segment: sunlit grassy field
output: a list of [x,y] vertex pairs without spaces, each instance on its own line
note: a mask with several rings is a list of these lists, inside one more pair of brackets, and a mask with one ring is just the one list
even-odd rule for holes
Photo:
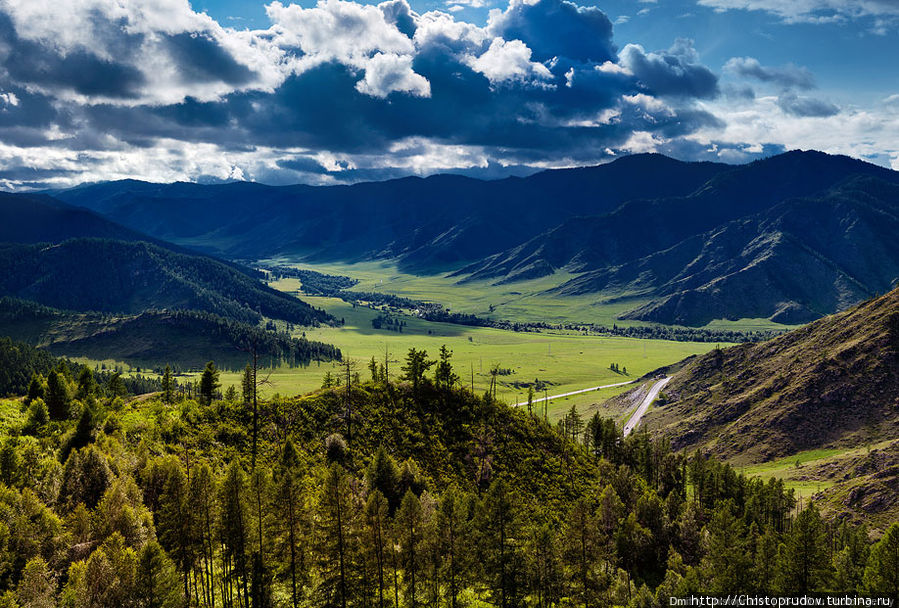
[[[715,348],[714,344],[590,336],[569,332],[529,333],[431,322],[407,316],[402,333],[384,329],[374,330],[370,321],[380,313],[367,307],[353,306],[337,299],[303,296],[304,300],[344,320],[344,326],[298,329],[295,333],[338,346],[345,356],[356,362],[357,370],[363,379],[370,377],[367,365],[373,356],[380,365],[388,358],[390,377],[399,378],[403,359],[410,348],[424,349],[435,359],[441,344],[453,350],[453,364],[461,382],[479,392],[486,391],[490,380],[489,370],[495,365],[510,370],[511,374],[498,376],[497,397],[509,403],[526,403],[529,383],[539,380],[544,383],[550,396],[591,387],[627,381],[693,354],[703,353]],[[272,370],[266,393],[288,395],[306,392],[319,388],[326,372],[338,372],[339,364],[323,363],[304,368],[279,367]],[[602,401],[628,388],[619,387],[555,400],[550,403],[547,414],[553,420],[574,404],[580,409]],[[222,377],[223,386],[239,385],[240,374],[226,372]],[[273,285],[285,291],[295,291],[299,286],[296,280],[284,280]],[[610,370],[612,362],[627,370],[627,375]]]
[[[417,275],[401,272],[392,261],[371,261],[352,264],[342,263],[297,263],[288,259],[272,259],[264,262],[274,264],[287,265],[328,274],[349,276],[361,282],[352,289],[357,291],[389,293],[413,299],[437,302],[455,312],[475,314],[482,317],[520,322],[575,323],[592,323],[600,325],[638,326],[649,325],[645,322],[616,319],[618,315],[631,310],[647,302],[645,294],[621,292],[572,296],[561,296],[545,292],[576,276],[562,272],[532,280],[503,285],[494,285],[489,281],[459,283],[459,278],[447,274]],[[747,331],[787,328],[764,319],[743,319],[736,321],[717,320],[709,324],[707,328]]]

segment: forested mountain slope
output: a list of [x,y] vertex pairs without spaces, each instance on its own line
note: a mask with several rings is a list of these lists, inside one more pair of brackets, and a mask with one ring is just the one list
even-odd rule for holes
[[[0,552],[7,566],[0,577],[5,602],[41,600],[42,605],[123,605],[366,606],[458,605],[475,601],[535,608],[563,603],[659,605],[669,597],[702,592],[799,593],[821,591],[892,593],[888,547],[899,540],[899,525],[874,545],[863,528],[823,520],[815,507],[795,511],[795,498],[779,482],[751,480],[707,456],[678,454],[641,432],[623,439],[613,423],[599,418],[560,430],[527,413],[455,388],[451,360],[444,356],[432,376],[425,352],[410,350],[401,382],[390,381],[378,363],[371,365],[374,379],[295,398],[262,402],[255,426],[250,394],[219,401],[212,392],[198,402],[177,390],[127,403],[98,392],[88,380],[57,375],[55,382],[71,389],[48,417],[40,380],[23,410],[21,402],[0,402],[6,438],[1,448],[0,518],[8,531],[0,539]],[[216,384],[213,369],[205,386]]]
[[297,186],[273,187],[250,183],[217,185],[177,184],[152,184],[128,181],[93,185],[52,193],[63,201],[101,211],[110,218],[160,238],[198,247],[233,258],[258,258],[281,254],[298,254],[314,260],[349,260],[398,257],[401,267],[412,270],[457,267],[460,262],[473,261],[515,245],[572,216],[610,212],[629,199],[686,195],[730,166],[710,163],[684,163],[658,155],[635,155],[603,166],[543,172],[529,177],[487,181],[449,175],[324,187]]
[[212,358],[220,368],[243,370],[254,349],[266,366],[305,366],[314,361],[329,361],[342,358],[340,350],[330,345],[302,339],[223,318],[211,313],[187,310],[150,310],[131,315],[107,313],[80,313],[61,311],[30,302],[5,297],[0,299],[0,334],[40,347],[57,355],[123,362],[133,366],[159,369],[167,363],[182,369],[200,369]]
[[304,325],[332,321],[328,315],[295,298],[267,287],[253,273],[205,256],[176,252],[150,243],[100,239],[74,239],[55,244],[0,244],[0,294],[34,301],[48,306],[67,310],[112,312],[136,314],[150,309],[184,309],[206,311],[236,321],[255,324],[264,316]]

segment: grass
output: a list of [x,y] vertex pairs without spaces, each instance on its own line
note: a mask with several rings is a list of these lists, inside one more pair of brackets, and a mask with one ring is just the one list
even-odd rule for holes
[[[391,378],[398,379],[403,358],[410,348],[425,349],[433,359],[443,343],[453,350],[453,365],[463,384],[485,392],[490,380],[489,371],[494,364],[512,371],[509,375],[499,376],[497,397],[509,403],[527,403],[527,385],[539,380],[547,383],[549,396],[581,389],[626,381],[693,354],[704,353],[714,348],[715,344],[591,336],[563,331],[542,333],[518,332],[431,322],[408,316],[402,333],[372,329],[371,320],[380,313],[369,308],[352,305],[337,299],[304,296],[304,300],[344,320],[344,326],[297,330],[308,338],[334,344],[349,358],[356,362],[357,370],[362,378],[370,377],[366,366],[373,356],[381,364],[387,351]],[[340,364],[323,363],[304,368],[279,367],[272,369],[267,394],[295,395],[320,388],[325,372],[337,373]],[[553,400],[548,409],[548,418],[556,420],[574,404],[579,409],[586,409],[627,388],[620,387]],[[240,373],[222,373],[223,389],[229,385],[240,386]],[[299,287],[297,280],[284,280],[272,285],[289,293]],[[609,367],[613,362],[629,371],[627,376],[612,371]]]
[[[446,273],[430,275],[415,275],[401,272],[393,262],[366,261],[352,264],[344,263],[298,264],[289,259],[273,259],[265,261],[324,273],[349,276],[361,282],[352,289],[359,291],[388,293],[419,300],[438,302],[455,312],[475,314],[482,317],[520,322],[575,323],[591,323],[609,326],[646,326],[646,322],[616,319],[618,315],[631,310],[649,301],[644,295],[627,293],[609,293],[574,296],[559,296],[545,292],[577,275],[561,272],[545,277],[503,285],[493,285],[489,280],[460,284]],[[764,319],[747,319],[736,321],[715,320],[706,327],[713,329],[726,329],[742,331],[773,329],[783,329],[787,327]]]
[[828,465],[862,455],[871,449],[881,447],[890,443],[889,440],[871,446],[848,448],[823,448],[805,451],[768,462],[739,467],[738,470],[751,477],[758,477],[765,480],[772,478],[783,480],[786,487],[794,490],[798,499],[807,502],[814,494],[834,486],[838,481],[821,472]]

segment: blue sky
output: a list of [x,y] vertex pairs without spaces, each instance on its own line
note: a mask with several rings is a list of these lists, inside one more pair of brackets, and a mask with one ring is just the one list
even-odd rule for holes
[[634,152],[660,152],[686,160],[743,162],[796,147],[845,154],[899,168],[899,0],[611,0],[596,4],[554,0],[431,0],[256,2],[229,0],[84,0],[63,4],[42,0],[0,0],[0,188],[11,190],[64,187],[83,182],[127,178],[167,181],[255,180],[267,183],[339,183],[450,171],[483,177],[524,174],[545,168],[601,163]]

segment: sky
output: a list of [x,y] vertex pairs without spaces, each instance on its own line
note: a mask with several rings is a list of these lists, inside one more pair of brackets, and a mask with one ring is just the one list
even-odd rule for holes
[[681,159],[742,163],[792,149],[813,149],[856,157],[899,170],[899,0],[564,0],[339,0],[255,2],[251,0],[0,0],[0,190],[15,191],[64,188],[83,183],[131,178],[157,182],[250,180],[271,184],[333,184],[450,172],[486,178],[529,174],[542,169],[600,164],[632,153],[657,152]]

